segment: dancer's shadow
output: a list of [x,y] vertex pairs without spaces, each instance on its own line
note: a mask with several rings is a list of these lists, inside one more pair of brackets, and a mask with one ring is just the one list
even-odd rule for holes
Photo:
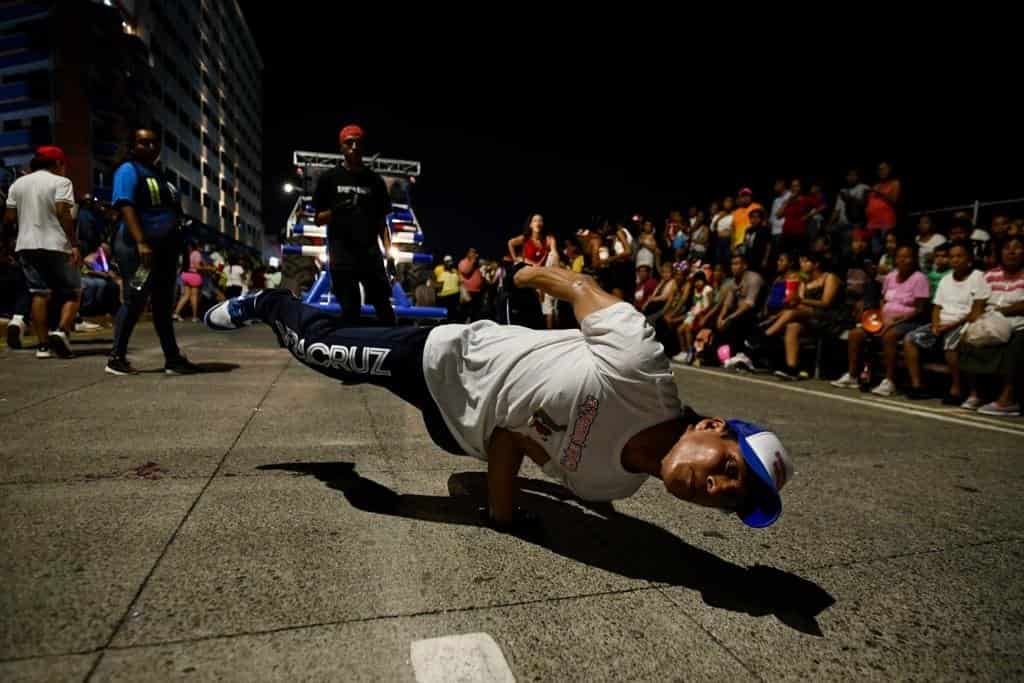
[[[540,529],[515,535],[560,555],[619,575],[698,590],[707,605],[757,616],[773,614],[785,624],[804,633],[822,636],[816,617],[835,602],[834,598],[817,584],[790,573],[758,564],[746,569],[690,545],[656,525],[616,512],[610,503],[593,504],[580,501],[562,487],[546,481],[521,479],[524,507],[540,516]],[[486,474],[477,471],[454,474],[448,480],[450,496],[400,494],[355,472],[352,462],[315,463],[287,463],[259,466],[260,470],[281,470],[312,476],[344,494],[349,503],[362,511],[447,524],[484,526],[477,509],[486,501]]]

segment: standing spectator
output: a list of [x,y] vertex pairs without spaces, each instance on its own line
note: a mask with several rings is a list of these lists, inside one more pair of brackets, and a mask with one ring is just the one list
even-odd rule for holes
[[681,212],[677,210],[671,210],[669,216],[666,221],[664,233],[664,243],[665,247],[673,252],[676,250],[675,243],[678,235],[682,232],[683,224],[683,218]]
[[85,254],[92,253],[107,238],[106,231],[106,223],[104,214],[97,206],[92,195],[87,193],[80,198],[76,220],[76,227],[81,253]]
[[432,276],[428,276],[426,280],[417,285],[414,291],[414,299],[416,307],[434,307],[436,303],[435,281]]
[[746,231],[750,224],[749,213],[753,210],[760,210],[763,214],[764,207],[758,203],[753,201],[752,189],[744,187],[739,192],[737,200],[737,208],[733,211],[732,234],[732,247],[734,248],[739,246],[743,243]]
[[612,239],[612,247],[613,257],[611,265],[612,271],[612,294],[625,301],[631,300],[636,282],[636,274],[633,259],[634,239],[624,224],[618,224]]
[[785,220],[784,216],[780,212],[785,205],[789,198],[790,194],[787,183],[785,179],[780,178],[775,181],[773,188],[775,195],[771,208],[770,219],[773,252],[777,255],[781,250],[781,245]]
[[980,414],[995,416],[1018,416],[1022,413],[1016,395],[1016,388],[1020,386],[1024,369],[1024,271],[1021,266],[1024,255],[1024,239],[1020,235],[1008,236],[1000,252],[1000,266],[984,275],[991,289],[986,315],[997,314],[1005,317],[1012,331],[1009,342],[1003,345],[979,347],[969,346],[961,350],[960,359],[963,370],[973,376],[979,374],[993,374],[1001,377],[1002,385],[998,398],[982,407],[974,387],[962,407],[970,409],[977,409]]
[[841,237],[842,253],[848,252],[848,241],[847,234],[852,234],[852,231],[863,228],[866,222],[866,206],[867,196],[871,188],[860,180],[860,172],[856,169],[851,169],[847,172],[846,181],[846,187],[840,190],[829,222],[830,230],[835,237]]
[[470,248],[463,259],[458,263],[458,269],[461,279],[461,284],[467,300],[464,308],[465,312],[462,318],[471,322],[475,322],[480,319],[480,313],[482,302],[483,278],[480,267],[478,251],[474,248]]
[[920,327],[909,333],[904,341],[905,360],[911,381],[911,386],[907,393],[908,398],[915,399],[929,398],[929,394],[923,386],[920,352],[942,349],[951,375],[951,383],[948,394],[943,398],[943,404],[959,406],[962,402],[958,348],[967,324],[979,319],[985,311],[988,300],[992,292],[989,284],[982,273],[974,269],[969,247],[963,241],[950,245],[950,259],[952,271],[945,276],[940,283],[933,303],[931,323]]
[[564,253],[566,258],[567,266],[575,273],[582,273],[585,265],[585,258],[580,252],[577,243],[573,240],[565,240],[564,245]]
[[391,288],[381,253],[381,244],[385,254],[390,254],[391,240],[385,217],[391,212],[391,201],[383,178],[364,165],[363,156],[365,133],[359,126],[349,125],[341,130],[339,137],[343,159],[341,164],[320,175],[313,197],[316,225],[327,225],[327,241],[330,259],[330,274],[332,291],[342,308],[342,319],[349,325],[358,325],[361,312],[360,283],[367,302],[374,307],[378,321],[382,324],[392,326],[397,322],[391,302]]
[[828,212],[828,203],[827,198],[822,189],[820,181],[813,181],[808,196],[812,200],[813,207],[807,216],[809,237],[813,241],[819,237],[820,233]]
[[[895,378],[898,344],[908,332],[918,327],[929,302],[929,291],[928,280],[918,269],[918,262],[914,247],[908,244],[898,247],[895,262],[895,269],[886,276],[883,288],[884,302],[881,313],[884,327],[876,334],[882,339],[886,374],[885,378],[871,393],[882,396],[891,396],[895,391]],[[868,334],[863,328],[857,327],[850,330],[848,338],[848,371],[831,385],[841,388],[859,387],[858,374],[858,364],[861,351]]]
[[750,225],[748,226],[744,240],[743,249],[751,269],[759,273],[763,277],[768,275],[770,271],[771,241],[770,229],[764,222],[764,212],[760,209],[756,209],[749,212]]
[[761,275],[750,269],[745,255],[738,253],[732,257],[731,268],[736,286],[722,305],[716,325],[719,344],[728,344],[733,353],[727,368],[742,365],[752,369],[754,364],[745,353],[735,353],[736,349],[741,349],[754,328],[764,292],[764,281]]
[[[544,293],[539,295],[541,296],[541,309],[545,319],[547,329],[555,329],[555,322],[556,318],[558,301],[550,294]],[[545,266],[555,268],[560,266],[560,262],[559,253],[557,247],[557,241],[553,235],[548,235],[546,239],[548,248]]]
[[711,229],[715,236],[716,248],[715,263],[724,265],[730,262],[731,256],[734,219],[733,214],[733,200],[730,196],[722,200],[719,211],[712,219]]
[[202,256],[198,248],[193,244],[188,245],[188,268],[182,272],[180,277],[182,288],[182,294],[175,308],[173,318],[176,322],[181,320],[180,314],[186,304],[190,304],[192,308],[192,323],[199,323],[199,296],[203,281],[200,271],[202,267]]
[[710,230],[703,212],[698,212],[697,219],[697,223],[694,227],[691,234],[689,255],[691,259],[696,259],[703,262],[707,260],[709,243],[711,243]]
[[637,267],[637,283],[633,298],[634,305],[639,311],[643,311],[648,301],[658,287],[658,283],[655,279],[651,277],[651,268],[647,265],[641,265]]
[[917,231],[916,242],[918,246],[919,256],[919,264],[922,272],[928,272],[931,268],[931,256],[935,248],[942,244],[946,241],[945,237],[935,231],[934,223],[930,215],[925,214],[920,217],[917,224]]
[[241,264],[239,259],[235,254],[228,257],[228,263],[224,271],[227,277],[225,288],[225,293],[228,298],[233,298],[241,295],[245,284],[244,280],[245,270]]
[[279,268],[279,260],[275,257],[271,257],[269,260],[267,276],[266,277],[268,288],[275,289],[280,288],[283,276]]
[[642,225],[642,231],[637,240],[636,258],[635,262],[638,270],[640,266],[646,266],[653,272],[660,267],[660,251],[658,247],[653,222],[649,220],[645,220]]
[[999,244],[1003,244],[1008,235],[1011,224],[1008,217],[1004,214],[997,214],[992,217],[990,228],[990,234],[992,241]]
[[175,339],[172,312],[181,246],[180,221],[181,214],[178,191],[156,166],[161,150],[160,138],[153,131],[142,129],[135,131],[129,160],[119,166],[114,174],[113,207],[120,209],[122,219],[115,238],[114,251],[124,283],[124,303],[119,310],[115,323],[114,343],[105,372],[116,375],[138,374],[126,358],[129,339],[147,303],[152,299],[152,319],[165,359],[165,372],[169,374],[195,374],[201,370],[182,355]]
[[[38,342],[36,358],[51,358],[53,353],[63,358],[73,357],[69,339],[79,307],[81,294],[80,255],[77,236],[71,213],[74,202],[73,184],[65,175],[65,154],[59,147],[45,146],[37,150],[31,162],[31,172],[17,179],[10,187],[6,202],[4,223],[17,225],[18,231],[15,250],[31,296],[31,325]],[[49,303],[54,292],[63,298],[58,329],[48,330]]]
[[802,182],[798,178],[792,180],[790,187],[790,195],[785,204],[780,210],[777,216],[784,218],[782,246],[782,250],[792,253],[802,253],[806,251],[809,244],[809,239],[807,219],[815,210],[815,201],[802,193]]
[[873,252],[877,254],[881,252],[881,246],[886,234],[897,226],[897,212],[901,200],[902,188],[899,179],[892,177],[892,166],[886,162],[881,162],[878,167],[878,181],[869,192],[865,209],[868,230],[871,234]]
[[449,321],[453,322],[457,320],[460,292],[461,279],[455,268],[453,257],[447,254],[443,260],[443,268],[439,281],[440,291],[438,297],[438,305],[447,309]]
[[[542,214],[534,213],[529,216],[522,234],[513,238],[508,241],[508,249],[513,261],[521,259],[530,265],[541,266],[545,265],[549,246],[544,226],[544,220]],[[517,248],[521,250],[520,254],[515,253]]]

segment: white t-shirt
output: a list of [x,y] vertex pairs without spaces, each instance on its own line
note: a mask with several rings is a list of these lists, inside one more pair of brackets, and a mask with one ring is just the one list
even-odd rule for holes
[[629,497],[644,483],[647,474],[626,472],[621,463],[621,451],[632,436],[654,425],[680,417],[682,409],[668,361],[653,329],[633,306],[624,301],[586,316],[579,330],[539,331],[482,321],[468,325],[443,325],[432,330],[426,342],[423,363],[427,384],[453,436],[470,456],[486,459],[486,444],[496,427],[521,433],[543,447],[551,459],[543,469],[548,476],[560,480],[581,499],[600,501]]
[[781,235],[783,232],[783,228],[785,221],[785,217],[778,217],[777,213],[788,200],[791,194],[791,191],[786,191],[772,202],[770,221],[771,225],[771,235]]
[[731,237],[733,229],[733,216],[731,213],[713,220],[711,228],[716,231],[717,236],[722,239]]
[[[988,301],[987,310],[991,311],[1006,307],[1024,301],[1024,277],[1020,274],[1013,278],[1008,278],[1002,268],[998,267],[985,273],[985,278],[991,289],[992,293]],[[1024,329],[1024,314],[1015,316],[1005,316],[1015,330]]]
[[243,278],[244,268],[240,265],[230,265],[226,267],[227,281],[226,286],[229,287],[236,286],[240,287],[244,286]]
[[914,237],[919,249],[919,266],[922,271],[926,272],[930,268],[926,263],[927,257],[939,246],[946,242],[946,238],[939,234],[933,234],[927,239],[923,241],[918,237]]
[[73,186],[70,179],[52,173],[48,170],[39,170],[19,178],[11,185],[5,206],[18,210],[18,233],[15,250],[45,250],[71,253],[71,245],[57,217],[57,202],[74,206]]
[[940,322],[944,324],[955,322],[962,319],[968,315],[974,302],[980,300],[987,300],[991,295],[991,288],[981,271],[973,270],[968,277],[961,281],[956,280],[952,272],[943,277],[938,286],[934,300],[934,305],[941,306],[940,317]]

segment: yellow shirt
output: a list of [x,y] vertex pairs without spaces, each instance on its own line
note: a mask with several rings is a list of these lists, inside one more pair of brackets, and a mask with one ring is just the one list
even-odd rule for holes
[[575,273],[582,273],[584,265],[584,257],[581,255],[579,255],[573,259],[571,266],[571,270]]
[[742,244],[745,238],[745,234],[750,224],[749,213],[756,209],[764,211],[763,207],[759,203],[753,202],[748,206],[735,209],[732,215],[733,219],[732,245],[734,248]]
[[439,295],[442,297],[460,293],[460,285],[461,279],[457,271],[444,271],[438,280],[443,284]]
[[445,268],[443,264],[442,264],[435,267],[433,273],[434,271],[434,281],[439,283],[441,282],[443,273],[445,272]]

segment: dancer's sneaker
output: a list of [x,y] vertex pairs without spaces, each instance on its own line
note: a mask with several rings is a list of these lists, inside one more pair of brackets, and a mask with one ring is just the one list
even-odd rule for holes
[[256,300],[262,293],[262,289],[245,295],[228,299],[210,308],[204,316],[204,323],[210,329],[217,331],[228,331],[235,330],[254,323],[258,320],[256,312]]

